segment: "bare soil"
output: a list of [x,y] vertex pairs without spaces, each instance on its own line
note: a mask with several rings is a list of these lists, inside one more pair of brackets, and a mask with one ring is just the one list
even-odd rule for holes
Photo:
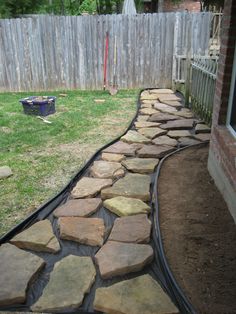
[[228,210],[227,206],[216,187],[207,170],[208,146],[195,148],[189,148],[174,155],[165,161],[162,167],[158,187],[160,207],[160,225],[165,253],[170,267],[178,283],[198,313],[213,314],[236,314],[236,226]]

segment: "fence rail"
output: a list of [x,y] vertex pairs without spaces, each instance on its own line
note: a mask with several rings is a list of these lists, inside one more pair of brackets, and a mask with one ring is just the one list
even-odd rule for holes
[[[90,89],[103,89],[104,50],[106,32],[109,32],[109,43],[107,76],[109,85],[114,85],[114,72],[117,84],[119,88],[171,87],[176,65],[173,57],[175,54],[182,55],[186,54],[187,41],[186,32],[191,32],[191,47],[193,54],[203,55],[208,54],[212,14],[208,12],[200,13],[179,13],[138,14],[134,15],[79,16],[36,16],[29,18],[5,20],[0,20],[0,91],[28,91],[62,89]],[[114,54],[115,40],[117,48],[116,67],[114,63]]]
[[192,71],[191,80],[191,105],[194,112],[203,119],[206,123],[211,124],[214,97],[215,89],[216,76],[218,64],[218,58],[201,57],[203,58],[195,58],[191,64]]

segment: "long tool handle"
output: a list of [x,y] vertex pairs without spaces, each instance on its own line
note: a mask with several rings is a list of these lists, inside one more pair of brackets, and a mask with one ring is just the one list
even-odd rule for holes
[[106,38],[105,47],[104,62],[104,84],[103,88],[105,91],[106,87],[106,83],[107,77],[106,79],[107,71],[107,64],[108,52],[109,36],[108,32],[106,32]]

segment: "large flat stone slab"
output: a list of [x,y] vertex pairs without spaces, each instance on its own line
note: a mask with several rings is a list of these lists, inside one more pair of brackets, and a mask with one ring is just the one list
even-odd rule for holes
[[102,160],[106,161],[115,162],[119,162],[123,160],[124,158],[125,160],[125,156],[122,154],[116,154],[106,153],[102,153],[102,157],[101,155]]
[[39,252],[57,253],[60,249],[60,245],[56,237],[53,232],[53,230],[51,224],[49,220],[45,219],[34,224],[32,226],[25,230],[21,232],[11,239],[10,242],[20,248],[31,250]]
[[138,154],[138,157],[149,158],[161,158],[165,156],[167,154],[173,151],[174,149],[174,147],[162,145],[163,146],[155,145],[144,145],[143,148],[140,149],[137,154]]
[[26,292],[28,287],[31,282],[37,275],[40,270],[44,267],[45,263],[43,259],[35,255],[17,248],[13,245],[9,244],[3,244],[0,248],[0,301],[0,306],[4,306],[22,303],[26,303]]
[[124,243],[112,241],[108,241],[98,252],[95,256],[96,263],[99,267],[100,274],[103,279],[124,275],[129,273],[139,271],[143,269],[145,265],[149,264],[153,258],[153,250],[151,246],[146,244],[142,244]]
[[172,130],[168,132],[167,135],[172,138],[188,137],[192,137],[192,133],[191,135],[190,131],[186,130],[173,130],[172,132]]
[[138,132],[146,137],[146,138],[153,139],[156,137],[163,135],[167,133],[167,131],[160,128],[153,127],[151,128],[142,128],[138,129]]
[[52,272],[48,283],[44,290],[42,295],[36,303],[31,307],[33,311],[44,312],[62,311],[70,309],[77,309],[82,304],[85,294],[89,292],[95,280],[96,271],[91,258],[89,257],[84,257],[69,255],[60,261],[56,263]]
[[153,89],[149,90],[149,93],[152,94],[157,94],[161,95],[166,94],[174,94],[174,92],[170,89]]
[[167,130],[173,130],[192,129],[194,124],[194,120],[192,119],[178,119],[180,120],[169,121],[166,123],[161,125],[160,128]]
[[163,123],[167,121],[176,120],[180,118],[178,116],[166,113],[157,113],[152,115],[150,115],[152,116],[148,118],[148,121],[159,122],[159,123]]
[[162,102],[170,106],[172,106],[178,108],[182,108],[183,106],[183,105],[180,101],[170,100],[166,100]]
[[194,116],[193,112],[190,110],[186,108],[182,108],[182,109],[174,113],[173,114],[180,117],[187,118],[193,118]]
[[200,123],[196,125],[195,130],[196,134],[201,133],[209,133],[211,132],[211,128],[207,125],[205,124],[200,124]]
[[163,103],[156,103],[155,105],[154,103],[154,108],[161,112],[166,113],[170,113],[170,114],[178,112],[176,108],[171,106],[169,106]]
[[105,228],[103,219],[99,218],[91,218],[69,217],[60,217],[58,221],[58,225],[60,230],[60,238],[64,240],[68,240],[92,246],[103,246]]
[[175,139],[169,137],[165,135],[161,136],[153,140],[152,142],[157,145],[166,145],[174,147],[178,145],[178,141]]
[[199,144],[200,142],[201,141],[192,138],[186,137],[182,137],[178,139],[178,140],[180,147],[183,147],[191,145]]
[[80,198],[91,197],[95,196],[104,188],[112,185],[112,180],[110,179],[103,179],[95,178],[83,177],[76,185],[73,189],[71,193],[72,197],[76,198]]
[[136,122],[135,123],[135,127],[138,128],[146,128],[157,127],[161,124],[160,123],[145,121],[138,121]]
[[126,216],[140,214],[144,214],[148,213],[152,210],[151,209],[147,204],[142,201],[138,199],[125,197],[121,196],[118,196],[113,198],[105,200],[103,204],[105,208],[109,209],[112,212],[119,216]]
[[128,144],[122,141],[119,141],[117,142],[103,150],[103,153],[124,154],[122,155],[129,156],[134,156],[135,154],[136,148],[131,145]]
[[194,139],[195,137],[196,139],[204,142],[205,141],[209,141],[211,137],[211,134],[209,133],[202,133],[194,135]]
[[139,122],[143,121],[147,121],[150,116],[148,115],[140,115],[137,117],[137,121]]
[[158,97],[160,101],[160,102],[164,102],[169,100],[174,101],[172,100],[176,101],[180,101],[183,100],[179,97],[177,95],[168,93],[168,94],[159,95],[159,97]]
[[117,162],[112,162],[104,161],[98,160],[100,161],[95,161],[90,169],[90,175],[97,178],[101,178],[105,179],[112,178],[110,179],[117,178],[124,176],[125,172],[124,169],[121,164]]
[[140,114],[145,115],[150,115],[154,114],[158,112],[156,109],[152,108],[143,108],[139,110]]
[[117,218],[114,223],[113,227],[108,240],[111,241],[123,242],[130,243],[148,243],[150,240],[151,225],[151,221],[147,218],[147,215],[143,214],[139,214],[139,215]]
[[87,217],[91,215],[97,211],[101,206],[102,202],[100,198],[89,198],[87,199],[76,199],[67,201],[65,204],[57,208],[53,213],[55,217]]
[[144,100],[157,100],[158,99],[157,95],[148,93],[141,95],[141,98],[139,99]]
[[0,169],[0,179],[2,179],[10,177],[12,174],[13,176],[13,173],[10,167],[8,166],[1,166]]
[[144,136],[133,130],[129,130],[125,135],[121,137],[121,140],[125,142],[130,144],[135,143],[149,143],[150,141],[149,139]]
[[153,173],[155,169],[159,162],[159,159],[147,158],[133,158],[123,161],[122,163],[129,171],[138,173],[145,174]]
[[94,303],[94,309],[108,314],[116,314],[120,313],[125,314],[175,314],[180,312],[178,310],[167,295],[160,286],[150,275],[146,274],[132,279],[116,283],[111,286],[103,288],[97,288]]
[[148,103],[142,102],[141,104],[141,108],[152,108],[154,102],[155,104],[155,102],[154,100],[153,103]]
[[112,187],[108,188],[102,190],[101,195],[102,199],[113,198],[111,197],[121,196],[140,199],[140,200],[147,201],[150,199],[150,190],[149,192],[150,184],[150,176],[146,175],[136,174],[128,174],[123,178],[119,179]]

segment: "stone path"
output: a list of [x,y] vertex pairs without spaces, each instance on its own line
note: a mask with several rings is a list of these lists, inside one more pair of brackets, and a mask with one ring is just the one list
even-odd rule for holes
[[[107,313],[142,314],[157,314],[178,313],[178,310],[156,281],[148,274],[140,276],[140,271],[153,262],[154,254],[151,242],[151,216],[150,191],[152,176],[161,158],[178,148],[208,140],[210,128],[195,118],[190,110],[182,107],[181,98],[168,89],[143,90],[140,98],[141,108],[133,127],[117,142],[103,150],[98,158],[73,188],[67,202],[56,209],[50,217],[53,224],[48,220],[37,222],[11,239],[10,243],[0,246],[0,306],[27,304],[27,292],[33,281],[40,279],[45,262],[43,258],[37,256],[36,252],[40,252],[41,256],[51,255],[46,261],[54,261],[48,268],[47,280],[39,286],[41,290],[30,306],[33,312],[41,312],[70,311],[78,308],[84,304],[84,299],[92,288],[96,296],[89,308]],[[125,280],[120,277],[132,273],[133,279]],[[66,254],[62,247],[67,244]],[[102,281],[106,288],[100,288]],[[74,256],[80,252],[82,256]]]

